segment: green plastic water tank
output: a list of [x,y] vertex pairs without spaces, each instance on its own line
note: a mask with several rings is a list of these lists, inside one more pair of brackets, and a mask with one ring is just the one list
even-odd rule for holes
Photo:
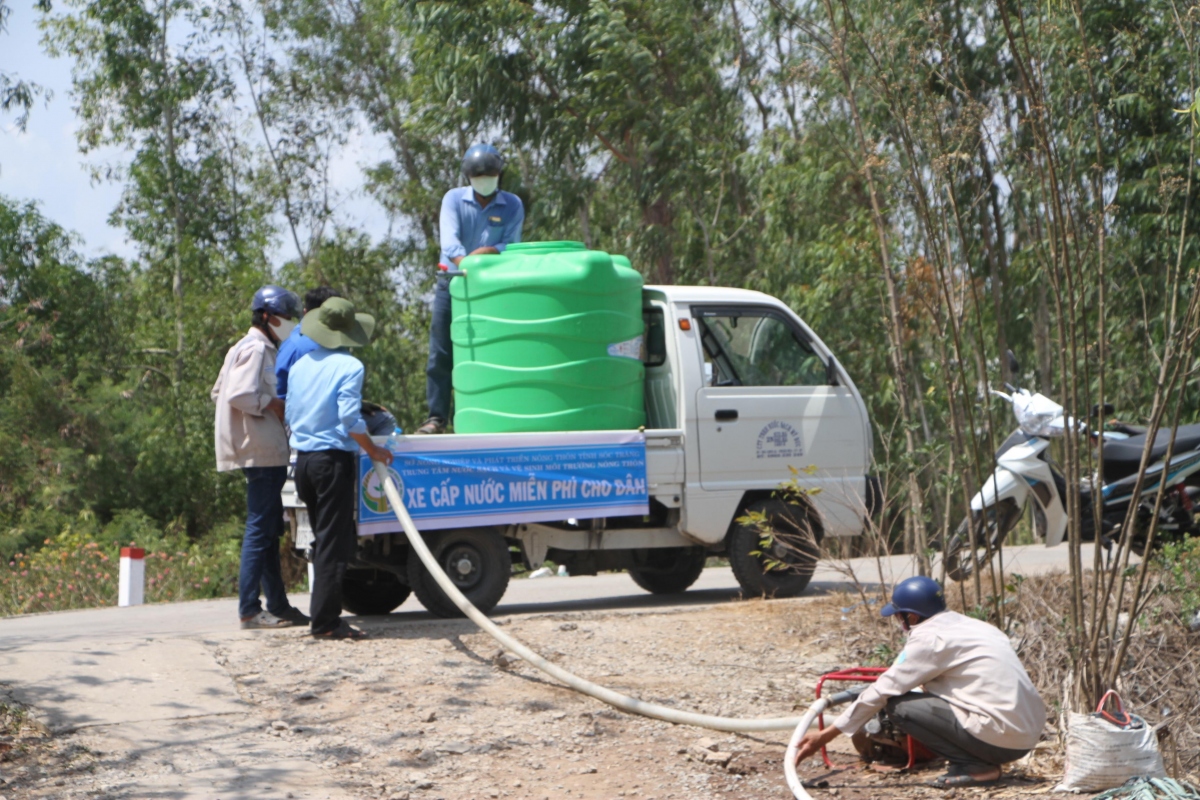
[[644,368],[640,358],[643,329],[641,289],[644,281],[624,257],[587,249],[578,242],[540,242],[509,245],[501,255],[467,257],[459,266],[468,274],[451,281],[452,314],[451,333],[454,354],[455,430],[461,433],[481,433],[633,429],[644,425]]

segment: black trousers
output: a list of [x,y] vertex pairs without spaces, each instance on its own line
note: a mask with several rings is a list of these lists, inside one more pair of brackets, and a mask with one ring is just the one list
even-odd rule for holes
[[357,531],[355,517],[357,494],[357,459],[355,454],[340,450],[323,450],[298,453],[295,475],[297,494],[306,505],[315,540],[313,546],[314,583],[310,602],[311,630],[313,634],[332,632],[339,626],[342,607],[342,585],[347,566],[355,555]]
[[997,747],[982,741],[972,735],[960,724],[949,703],[940,697],[924,693],[911,692],[889,699],[885,712],[896,727],[919,741],[935,754],[947,759],[952,767],[978,773],[1019,759],[1030,751]]

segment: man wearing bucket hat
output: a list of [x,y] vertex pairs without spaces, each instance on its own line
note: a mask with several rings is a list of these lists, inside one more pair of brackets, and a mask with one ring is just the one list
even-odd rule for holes
[[357,455],[360,447],[372,459],[391,464],[392,454],[372,442],[361,414],[364,367],[348,350],[368,344],[376,322],[371,315],[357,312],[349,300],[333,296],[303,318],[302,332],[319,346],[292,366],[289,376],[286,403],[286,421],[291,431],[290,444],[297,451],[296,476],[297,494],[306,505],[313,531],[313,587],[310,610],[312,636],[333,639],[358,639],[365,635],[341,620],[342,583],[348,563],[353,558],[356,542]]
[[[489,144],[477,144],[470,147],[464,155],[460,169],[470,185],[449,190],[442,199],[439,223],[441,251],[438,269],[444,271],[454,269],[467,255],[493,255],[503,252],[508,245],[521,241],[524,212],[522,201],[516,195],[499,189],[499,182],[506,163],[497,149]],[[430,332],[427,384],[428,419],[415,431],[419,434],[435,434],[444,432],[450,417],[453,360],[450,333],[451,307],[448,276],[440,273],[436,282]]]
[[1000,779],[1001,766],[1024,756],[1037,744],[1046,720],[1046,708],[1005,634],[990,624],[947,610],[941,585],[927,577],[913,577],[899,583],[881,613],[884,617],[895,616],[909,636],[905,648],[892,666],[860,694],[857,700],[826,730],[805,735],[800,744],[796,762],[808,758],[842,733],[854,734],[861,753],[865,742],[864,725],[882,711],[895,728],[917,740],[933,753],[948,760],[949,770],[932,783],[940,789],[988,784]]

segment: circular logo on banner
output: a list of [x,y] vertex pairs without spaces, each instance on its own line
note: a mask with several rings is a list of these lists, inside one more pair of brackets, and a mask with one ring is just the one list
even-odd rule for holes
[[758,437],[756,451],[756,458],[797,458],[804,456],[804,446],[800,432],[789,423],[779,420],[775,420],[768,423],[761,431]]
[[[375,470],[371,468],[363,477],[360,489],[360,493],[363,504],[371,513],[386,514],[392,511],[383,487]],[[389,467],[388,471],[402,496],[404,489],[404,483],[395,469]]]

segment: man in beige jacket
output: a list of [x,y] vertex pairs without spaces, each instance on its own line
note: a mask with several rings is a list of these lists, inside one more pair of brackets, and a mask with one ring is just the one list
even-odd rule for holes
[[[276,396],[274,367],[279,343],[285,340],[300,318],[300,300],[295,294],[272,284],[258,289],[252,302],[252,326],[246,335],[229,350],[211,395],[215,403],[215,448],[218,471],[242,470],[247,480],[247,519],[242,546],[239,582],[239,615],[242,628],[277,628],[309,623],[308,617],[289,603],[285,590],[280,559],[280,541],[284,528],[281,492],[286,479],[290,453],[284,422],[284,402]],[[262,609],[260,587],[266,596],[267,610]]]
[[1005,634],[990,624],[946,609],[941,585],[927,577],[914,577],[897,584],[891,602],[882,609],[882,616],[896,616],[909,636],[905,648],[892,666],[858,696],[854,704],[824,731],[809,733],[801,740],[796,762],[808,758],[842,733],[857,734],[874,715],[883,712],[897,729],[909,735],[949,762],[948,772],[932,783],[940,789],[993,783],[1000,778],[1002,765],[1023,757],[1037,744],[1046,721],[1046,708]]

